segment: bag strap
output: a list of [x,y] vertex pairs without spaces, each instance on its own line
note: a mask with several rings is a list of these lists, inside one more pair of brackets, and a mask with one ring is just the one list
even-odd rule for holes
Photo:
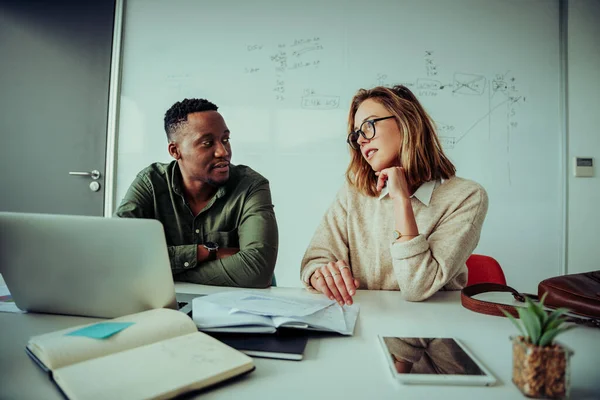
[[[518,320],[519,316],[517,309],[519,307],[476,299],[472,297],[478,294],[493,292],[508,292],[512,294],[515,299],[520,302],[525,302],[525,298],[528,297],[534,300],[539,300],[538,296],[533,294],[521,293],[509,286],[493,283],[481,283],[464,287],[461,291],[461,304],[466,308],[472,311],[488,315],[505,317],[504,313],[502,313],[501,309],[506,311]],[[600,319],[588,318],[581,318],[570,315],[566,315],[566,321],[591,327],[600,328]]]

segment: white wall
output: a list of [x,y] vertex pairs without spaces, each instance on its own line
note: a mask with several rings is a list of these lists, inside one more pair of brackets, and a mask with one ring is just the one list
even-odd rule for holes
[[[568,222],[567,273],[574,273],[600,269],[600,181],[599,177],[600,123],[600,0],[570,0],[568,4],[568,159],[569,165],[568,192]],[[572,160],[574,156],[594,157],[595,173],[593,178],[576,178],[573,174]]]
[[[599,269],[600,247],[597,240],[600,235],[600,188],[597,171],[594,178],[574,178],[572,168],[572,156],[593,156],[598,170],[600,143],[600,26],[600,0],[568,0],[568,71],[567,148],[562,148],[555,139],[556,131],[561,129],[559,116],[551,111],[536,110],[540,103],[532,96],[541,94],[532,84],[529,77],[518,82],[526,83],[530,95],[519,115],[521,119],[536,119],[531,123],[518,125],[528,134],[513,137],[511,141],[531,137],[528,143],[514,143],[515,161],[530,162],[526,165],[512,165],[530,177],[526,192],[532,194],[529,211],[544,214],[543,223],[510,224],[501,216],[509,214],[498,211],[499,207],[513,207],[524,202],[516,197],[512,199],[500,196],[494,190],[502,180],[494,179],[490,185],[484,177],[477,176],[478,168],[461,168],[467,175],[485,184],[490,192],[491,208],[478,251],[496,257],[504,267],[510,283],[522,290],[533,290],[540,279],[560,273],[558,265],[563,250],[558,237],[563,233],[552,224],[561,218],[556,196],[564,197],[560,185],[546,185],[540,177],[562,173],[561,162],[565,153],[568,162],[567,181],[567,273]],[[163,101],[154,109],[140,107],[144,101],[135,102],[131,92],[133,79],[126,79],[122,87],[121,114],[129,118],[122,118],[120,128],[120,145],[135,144],[133,153],[123,152],[119,154],[119,163],[130,162],[138,164],[118,168],[120,188],[116,188],[118,201],[135,172],[151,161],[167,159],[163,135],[160,126],[161,113],[174,101],[185,95],[198,95],[199,91],[221,105],[229,123],[234,126],[237,119],[248,122],[250,114],[221,99],[232,89],[225,85],[218,85],[214,95],[206,84],[184,69],[195,58],[188,54],[188,58],[164,57],[158,64],[163,64],[170,75],[163,79],[148,75],[152,62],[145,64],[140,85],[151,83],[155,94],[162,90],[169,95],[153,96],[152,101]],[[156,46],[132,46],[139,43],[128,42],[138,26],[144,41],[156,40],[160,33],[146,34],[154,29],[143,25],[154,21],[141,15],[152,11],[148,4],[132,0],[127,2],[130,9],[129,17],[134,17],[142,22],[128,21],[125,37],[124,67],[126,78],[132,61],[141,59],[139,53],[147,52],[150,58],[156,61]],[[281,285],[298,285],[297,274],[299,255],[282,251],[276,272]],[[541,3],[533,1],[506,3],[511,6],[536,7],[543,3],[542,19],[536,25],[550,26],[555,19],[556,2]],[[247,154],[250,143],[238,134],[235,162],[247,163],[260,171],[260,157]],[[489,61],[494,66],[505,66],[507,70],[523,74],[520,63],[529,63],[526,57],[501,52],[503,62]],[[494,53],[476,52],[472,50],[464,54],[453,51],[454,58],[440,58],[448,71],[460,60],[468,60],[473,68],[473,54],[481,54],[489,60]],[[514,34],[519,24],[510,17],[516,14],[503,9],[495,9],[500,3],[491,1],[486,5],[497,11],[488,13],[510,24]],[[284,238],[303,250],[312,232],[302,234],[298,241],[298,230],[295,226],[295,235],[283,234]],[[445,49],[454,49],[460,41],[454,40],[451,46],[441,46],[443,35],[436,35],[429,45],[436,47],[439,58]],[[543,31],[542,47],[557,44],[558,37],[550,31]],[[436,101],[443,97],[423,99],[434,115],[440,115],[447,107],[436,108]],[[389,80],[406,82],[418,74],[405,71],[394,77],[386,70]],[[470,163],[473,157],[461,157],[459,147],[449,151],[450,157]],[[219,60],[208,63],[195,63],[190,70],[198,71],[218,64]],[[423,46],[417,48],[413,53],[405,50],[406,60],[419,59]],[[217,42],[203,43],[204,47],[225,46],[227,35],[222,35]],[[282,206],[278,206],[280,224],[283,228],[289,218]],[[371,83],[380,78],[369,72],[362,78]],[[273,39],[270,33],[260,44],[283,40],[280,36]],[[519,245],[496,245],[510,240],[513,234]],[[544,156],[553,163],[543,165],[534,161]],[[280,182],[268,175],[274,187],[281,186]],[[221,6],[213,5],[207,8],[201,6],[205,13]],[[548,59],[544,65],[556,67],[553,60]],[[533,137],[532,132],[544,132],[543,137]],[[229,66],[242,66],[239,58]],[[533,193],[535,188],[545,187],[544,192]],[[443,8],[440,1],[438,9],[448,12],[451,8]],[[216,70],[209,75],[218,77],[221,72]],[[493,38],[507,39],[498,32]],[[487,168],[481,168],[481,173],[491,170],[488,162]],[[544,88],[556,87],[554,80]],[[238,133],[245,131],[245,124],[241,124]],[[176,66],[169,65],[169,59],[176,60]],[[550,200],[551,206],[538,210]],[[536,49],[535,55],[541,51],[539,46],[530,46]],[[491,72],[485,65],[478,70]],[[460,28],[448,28],[458,31],[465,28],[462,24]],[[491,35],[489,26],[483,32]],[[487,46],[498,53],[498,47]],[[508,228],[518,226],[516,233]],[[407,44],[418,42],[414,37]],[[426,13],[431,19],[436,13]],[[333,189],[319,187],[319,191]],[[521,188],[513,193],[524,193]],[[335,120],[344,121],[342,115]],[[339,97],[349,99],[349,94]],[[503,17],[501,11],[508,12]],[[284,251],[287,244],[282,243]],[[173,6],[165,2],[166,7]],[[537,75],[543,74],[537,69]],[[332,198],[329,194],[323,198]]]

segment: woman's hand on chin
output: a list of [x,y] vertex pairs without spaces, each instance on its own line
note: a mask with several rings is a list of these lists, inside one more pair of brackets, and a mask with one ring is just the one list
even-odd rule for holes
[[404,168],[400,167],[390,167],[374,172],[378,178],[377,185],[377,191],[380,192],[387,183],[388,191],[391,199],[410,199],[410,191],[406,179]]

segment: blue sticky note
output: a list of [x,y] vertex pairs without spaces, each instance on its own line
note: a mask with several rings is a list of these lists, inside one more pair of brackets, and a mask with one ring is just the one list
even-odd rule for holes
[[134,324],[133,322],[101,322],[96,324],[79,329],[71,332],[65,335],[72,336],[82,336],[97,339],[106,339],[123,330]]

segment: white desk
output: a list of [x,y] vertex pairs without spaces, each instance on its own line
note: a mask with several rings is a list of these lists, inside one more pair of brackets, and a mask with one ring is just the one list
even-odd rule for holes
[[[441,292],[426,302],[410,303],[403,301],[397,292],[371,291],[359,291],[355,297],[361,308],[354,337],[334,336],[310,340],[307,346],[304,360],[299,362],[255,358],[256,371],[232,383],[202,393],[202,399],[268,399],[272,398],[299,399],[434,399],[513,399],[524,398],[511,382],[512,362],[512,350],[509,338],[516,330],[508,319],[478,314],[462,308],[458,292]],[[376,334],[410,336],[453,336],[462,340],[498,378],[498,384],[493,387],[413,386],[403,386],[393,382],[376,339]],[[29,336],[90,322],[87,318],[29,314],[16,314],[0,313],[0,399],[60,399],[60,395],[55,386],[23,351]],[[589,328],[578,328],[564,334],[559,340],[573,349],[575,353],[572,359],[572,399],[600,399],[600,331]],[[178,293],[210,293],[225,289],[191,284],[177,284]],[[267,291],[292,294],[305,291],[298,288],[272,288]]]

